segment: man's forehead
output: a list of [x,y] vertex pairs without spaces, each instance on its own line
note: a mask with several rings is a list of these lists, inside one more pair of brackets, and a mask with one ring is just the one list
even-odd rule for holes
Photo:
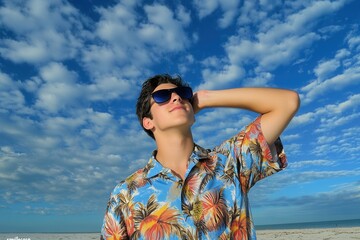
[[170,89],[178,87],[174,84],[170,83],[163,83],[159,85],[153,90],[155,91],[165,89]]

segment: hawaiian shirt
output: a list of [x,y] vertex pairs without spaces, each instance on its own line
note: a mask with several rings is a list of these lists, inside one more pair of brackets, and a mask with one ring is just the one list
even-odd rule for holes
[[109,200],[103,223],[101,239],[210,239],[256,239],[255,230],[250,210],[248,195],[250,188],[259,180],[281,170],[286,167],[287,161],[279,138],[272,146],[268,145],[261,130],[260,116],[255,121],[246,127],[236,135],[221,144],[210,151],[196,145],[189,159],[189,166],[183,180],[174,175],[170,169],[164,167],[152,156],[146,166],[131,175],[114,188]]

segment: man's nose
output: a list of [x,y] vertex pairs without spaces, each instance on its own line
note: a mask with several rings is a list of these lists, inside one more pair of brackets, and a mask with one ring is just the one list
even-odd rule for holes
[[176,92],[172,92],[171,97],[171,101],[173,102],[177,101],[181,102],[182,100],[182,99]]

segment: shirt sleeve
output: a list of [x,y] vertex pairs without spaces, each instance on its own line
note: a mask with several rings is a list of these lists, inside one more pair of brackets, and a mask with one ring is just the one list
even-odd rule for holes
[[232,138],[224,142],[220,147],[224,153],[224,148],[227,148],[228,160],[234,164],[234,169],[236,169],[236,175],[239,180],[243,192],[248,192],[253,185],[258,181],[283,169],[287,166],[287,161],[280,138],[277,139],[274,144],[269,145],[266,140],[261,129],[261,123],[260,125],[261,115],[250,124]]
[[116,195],[113,192],[110,197],[105,214],[101,231],[101,235],[100,239],[102,240],[111,239],[129,239],[127,235],[126,226],[123,215],[120,210],[119,202]]

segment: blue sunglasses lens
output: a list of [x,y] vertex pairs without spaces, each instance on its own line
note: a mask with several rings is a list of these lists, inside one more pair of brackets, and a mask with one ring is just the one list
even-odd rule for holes
[[155,92],[152,93],[152,97],[156,103],[163,103],[169,101],[171,97],[171,94],[174,92],[178,95],[183,99],[185,99],[189,100],[192,98],[193,94],[192,89],[189,87],[175,87],[177,88],[159,90]]

